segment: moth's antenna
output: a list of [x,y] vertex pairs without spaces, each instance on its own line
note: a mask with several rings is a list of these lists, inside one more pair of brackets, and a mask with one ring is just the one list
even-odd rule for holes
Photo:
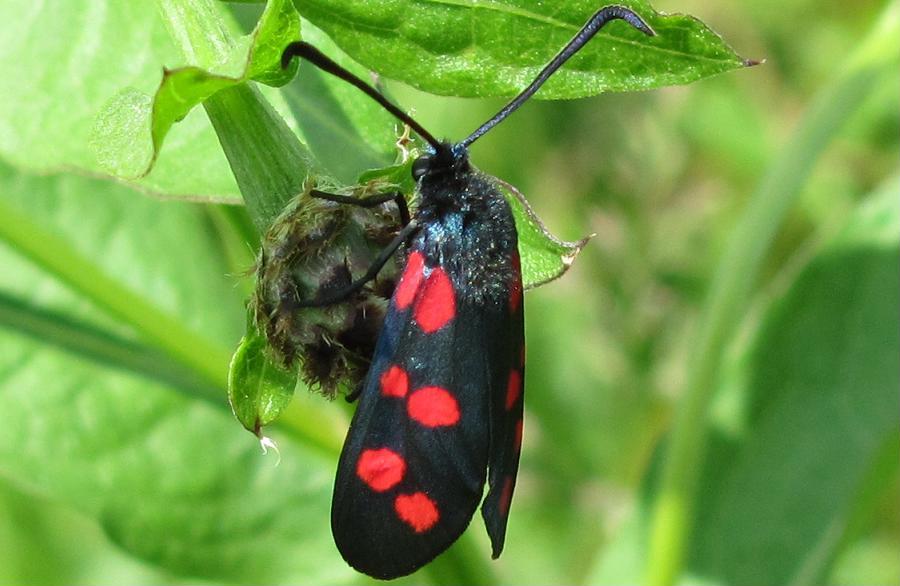
[[402,122],[411,128],[437,151],[443,148],[440,142],[417,122],[395,105],[386,99],[381,93],[361,79],[329,58],[313,46],[303,41],[290,43],[285,49],[281,58],[282,68],[286,68],[294,56],[305,59],[320,69],[349,83],[361,90]]
[[622,6],[614,5],[602,8],[594,14],[582,28],[554,58],[544,67],[531,84],[490,119],[482,125],[460,143],[463,147],[467,147],[517,109],[535,93],[548,80],[550,76],[585,45],[608,22],[615,19],[622,19],[640,31],[649,36],[655,36],[655,32],[643,19],[630,9]]

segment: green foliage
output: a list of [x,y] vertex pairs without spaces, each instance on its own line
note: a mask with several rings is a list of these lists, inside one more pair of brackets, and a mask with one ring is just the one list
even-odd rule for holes
[[590,237],[574,242],[562,241],[552,235],[530,206],[524,196],[512,185],[501,182],[501,187],[515,217],[519,241],[518,245],[522,259],[522,271],[523,285],[526,289],[536,287],[558,278],[567,271]]
[[[69,505],[100,524],[109,538],[125,550],[175,574],[241,582],[274,581],[285,575],[304,575],[317,582],[334,575],[334,567],[322,567],[314,561],[332,548],[328,525],[313,520],[328,507],[332,461],[307,442],[283,442],[283,462],[276,470],[271,459],[260,459],[258,446],[234,432],[235,423],[227,413],[220,383],[210,395],[196,378],[162,376],[169,360],[158,355],[157,371],[137,372],[112,353],[85,353],[85,337],[97,329],[133,342],[133,330],[111,316],[105,307],[85,302],[85,296],[59,282],[54,273],[40,270],[15,250],[2,248],[5,272],[4,293],[30,302],[34,312],[66,315],[73,323],[68,328],[50,327],[40,333],[19,328],[2,330],[2,400],[6,422],[0,434],[0,469],[19,486]],[[4,165],[0,175],[4,206],[14,206],[49,225],[72,247],[123,286],[137,292],[224,352],[239,336],[243,323],[240,296],[228,279],[216,236],[208,231],[205,211],[195,206],[172,206],[141,197],[113,183],[67,175],[43,178],[21,174]],[[288,547],[308,550],[308,557],[295,555]]]
[[[107,175],[90,145],[100,107],[125,88],[133,88],[123,106],[131,105],[129,123],[136,125],[135,132],[146,132],[144,111],[151,105],[140,95],[150,95],[159,86],[164,66],[172,68],[185,64],[152,2],[32,4],[26,14],[15,2],[1,2],[0,7],[0,42],[11,49],[0,54],[0,109],[4,113],[0,134],[0,152],[4,158],[24,169],[42,173],[72,170],[92,175]],[[192,114],[174,128],[165,151],[149,175],[131,183],[139,189],[168,197],[182,197],[237,201],[240,195],[214,133],[202,115]],[[133,156],[139,165],[144,152],[142,145],[127,145],[137,152]]]
[[[182,23],[169,19],[170,28],[177,30],[191,39],[191,47],[196,50],[197,64],[172,70],[165,69],[159,86],[152,98],[128,89],[112,99],[98,116],[93,141],[100,165],[111,174],[128,178],[136,178],[147,174],[156,158],[166,135],[174,123],[185,118],[191,109],[222,90],[250,80],[277,86],[287,83],[296,73],[296,63],[283,71],[279,62],[283,47],[300,36],[300,19],[289,0],[273,0],[267,4],[256,28],[249,36],[233,41],[227,34],[205,39],[204,34],[211,30],[217,32],[225,27],[216,20],[215,10],[204,12],[194,6],[197,11],[193,19],[184,18]],[[173,12],[177,10],[178,2],[171,2]]]
[[[301,3],[303,15],[323,29],[352,57],[392,78],[433,93],[467,97],[514,96],[569,39],[601,5],[593,2],[572,2],[556,9],[517,1],[492,1],[425,3],[402,0],[374,3],[363,0],[314,0]],[[716,34],[691,16],[657,14],[647,2],[634,0],[617,2],[639,13],[659,35],[651,39],[622,22],[609,25],[540,91],[541,98],[577,98],[609,91],[632,91],[685,83],[741,67],[745,64]]]
[[[744,439],[733,453],[714,454],[707,475],[694,552],[696,571],[717,577],[721,583],[821,584],[836,547],[850,520],[868,473],[874,468],[884,446],[897,440],[896,415],[900,409],[900,365],[897,303],[900,287],[897,269],[900,258],[900,208],[896,201],[900,181],[893,180],[853,215],[843,233],[826,246],[800,273],[785,296],[775,302],[762,323],[758,337],[745,360],[748,383],[744,393]],[[771,528],[789,524],[792,530],[773,537]]]
[[229,401],[236,417],[245,428],[255,434],[259,434],[262,427],[268,425],[277,419],[287,407],[292,399],[297,379],[296,374],[285,369],[271,359],[267,351],[267,340],[250,322],[232,359],[228,383]]
[[[249,269],[260,235],[309,178],[344,189],[378,179],[410,192],[409,162],[394,145],[401,132],[394,120],[358,91],[307,66],[281,71],[280,49],[300,35],[366,79],[374,69],[383,88],[427,127],[458,138],[496,111],[501,102],[437,100],[407,87],[453,96],[499,97],[514,94],[599,5],[583,0],[559,2],[278,1],[237,6],[206,0],[159,0],[153,3],[82,0],[61,4],[0,2],[0,345],[0,478],[0,579],[5,583],[359,583],[332,545],[328,513],[334,466],[349,412],[300,388],[287,408],[295,379],[270,363],[252,329],[243,342]],[[715,20],[747,52],[770,64],[671,92],[529,105],[475,145],[473,161],[521,189],[555,232],[594,240],[568,243],[552,236],[510,185],[505,189],[517,216],[526,282],[534,286],[559,275],[585,249],[565,279],[528,295],[528,394],[522,469],[504,556],[493,564],[479,519],[457,545],[413,579],[417,583],[839,584],[897,581],[900,526],[897,447],[900,211],[895,170],[900,144],[897,77],[900,7],[894,0],[881,11],[862,6],[853,17],[823,9],[802,35],[796,29],[803,2],[716,7]],[[621,22],[612,23],[539,94],[539,98],[567,98],[693,82],[746,65],[716,34],[694,17],[657,14],[645,1],[624,1],[647,19],[659,35],[647,39]],[[269,434],[282,452],[278,466],[233,418],[254,431],[280,413]],[[687,1],[676,9],[710,14],[708,4]],[[235,348],[230,401],[226,393],[229,357]],[[210,205],[244,200],[245,208]]]

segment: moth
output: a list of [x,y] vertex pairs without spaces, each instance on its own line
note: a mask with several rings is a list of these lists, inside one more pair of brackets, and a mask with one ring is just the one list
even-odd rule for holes
[[[633,10],[609,5],[597,11],[521,93],[461,142],[440,141],[376,90],[304,41],[290,44],[282,55],[283,66],[296,56],[357,87],[418,134],[429,146],[411,167],[420,199],[417,210],[363,276],[337,291],[302,302],[299,306],[323,306],[345,299],[373,279],[384,264],[401,248],[406,261],[388,307],[339,461],[333,495],[331,523],[335,542],[344,559],[354,568],[375,578],[388,579],[410,574],[447,549],[464,532],[480,503],[494,558],[502,553],[522,442],[525,357],[521,263],[514,217],[495,179],[475,169],[469,162],[468,147],[518,108],[607,23],[619,18],[649,36],[656,33]],[[364,201],[341,197],[343,203],[365,205]]]

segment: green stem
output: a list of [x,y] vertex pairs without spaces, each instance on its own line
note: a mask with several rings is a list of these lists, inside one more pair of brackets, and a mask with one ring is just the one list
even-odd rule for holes
[[143,344],[124,338],[92,325],[78,320],[69,315],[34,306],[21,299],[0,292],[0,324],[22,335],[28,336],[41,343],[55,346],[106,367],[130,371],[147,378],[177,389],[184,393],[219,406],[223,405],[221,389],[204,381],[199,381],[195,373],[173,362],[170,358]]
[[173,40],[189,64],[208,69],[226,62],[234,45],[234,39],[238,33],[230,29],[222,13],[221,5],[213,0],[157,0],[157,5],[163,20]]
[[237,285],[245,297],[249,297],[253,291],[253,280],[248,278],[253,269],[259,244],[259,236],[246,211],[243,207],[232,205],[219,204],[206,206],[207,214],[219,239],[222,251],[227,263],[230,275],[239,279]]
[[225,388],[230,354],[226,349],[212,344],[206,339],[185,328],[182,322],[156,307],[106,274],[95,264],[75,251],[70,243],[49,232],[0,198],[0,237],[25,256],[89,299],[100,308],[130,325],[151,345],[158,347],[178,362],[194,371],[206,381],[221,388]]
[[[22,300],[0,293],[0,324],[46,344],[52,345],[99,364],[129,371],[166,385],[192,400],[200,399],[224,411],[229,409],[225,398],[225,389],[206,380],[198,379],[197,373],[172,360],[152,347],[121,338],[111,333],[73,319],[69,316],[30,306]],[[275,425],[278,430],[304,446],[317,450],[322,456],[333,460],[340,452],[342,438],[339,431],[346,426],[346,417],[335,406],[323,406],[320,401],[297,399]]]
[[844,122],[864,101],[874,84],[885,75],[892,75],[896,67],[896,40],[900,34],[898,3],[891,2],[869,35],[838,71],[832,81],[819,92],[793,138],[764,177],[733,233],[715,273],[689,365],[685,395],[676,416],[650,527],[650,545],[646,581],[650,586],[668,586],[675,583],[683,567],[696,505],[694,501],[697,482],[704,457],[708,413],[725,351],[741,319],[761,265],[781,224],[822,152]]
[[204,102],[204,106],[230,164],[252,220],[260,233],[264,233],[274,219],[284,208],[289,200],[302,191],[302,187],[314,165],[314,158],[252,83],[242,83],[218,92]]

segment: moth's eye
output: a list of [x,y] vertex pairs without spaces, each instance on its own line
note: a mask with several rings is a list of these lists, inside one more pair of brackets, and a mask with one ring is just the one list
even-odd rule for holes
[[431,165],[430,161],[430,157],[426,155],[420,157],[415,160],[412,166],[412,176],[414,180],[418,180],[425,175]]

